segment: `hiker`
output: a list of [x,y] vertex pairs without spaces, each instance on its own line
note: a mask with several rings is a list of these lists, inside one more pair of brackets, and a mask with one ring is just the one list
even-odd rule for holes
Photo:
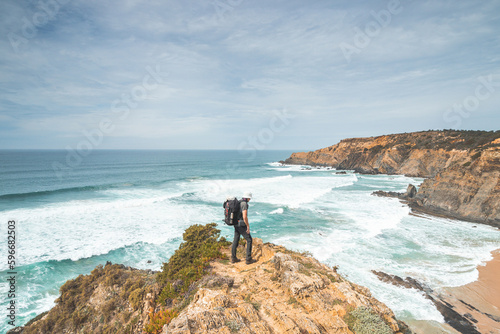
[[240,261],[236,255],[237,248],[239,244],[240,234],[244,237],[246,241],[246,264],[251,264],[257,262],[256,260],[252,259],[251,253],[252,251],[252,238],[250,234],[250,228],[248,218],[248,203],[251,199],[253,195],[249,192],[246,192],[243,197],[240,203],[240,209],[241,215],[237,225],[234,225],[235,232],[232,247],[232,253],[231,262],[235,263]]

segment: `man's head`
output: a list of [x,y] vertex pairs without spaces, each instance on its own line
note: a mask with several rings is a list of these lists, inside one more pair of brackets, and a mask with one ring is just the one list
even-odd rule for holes
[[252,197],[252,193],[250,192],[245,192],[242,198],[243,198],[243,200],[249,201]]

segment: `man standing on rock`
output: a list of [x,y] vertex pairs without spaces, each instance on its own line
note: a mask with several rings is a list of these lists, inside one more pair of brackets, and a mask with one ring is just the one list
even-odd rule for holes
[[250,228],[248,218],[248,203],[251,199],[253,195],[249,192],[246,192],[243,197],[240,203],[240,207],[241,215],[237,225],[234,226],[235,231],[234,236],[232,247],[232,253],[231,262],[234,263],[241,261],[236,257],[237,248],[239,244],[240,234],[244,237],[246,241],[246,264],[251,264],[256,262],[256,260],[252,259],[251,252],[252,254],[252,238],[250,234]]

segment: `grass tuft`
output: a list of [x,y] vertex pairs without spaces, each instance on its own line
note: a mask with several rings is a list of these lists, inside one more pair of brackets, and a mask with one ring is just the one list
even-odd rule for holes
[[350,330],[357,334],[393,334],[393,332],[389,326],[385,323],[381,317],[369,308],[363,306],[355,309],[346,314],[345,320]]

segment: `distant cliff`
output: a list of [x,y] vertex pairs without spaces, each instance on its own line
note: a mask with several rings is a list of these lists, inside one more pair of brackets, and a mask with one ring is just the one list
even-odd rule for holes
[[[25,326],[17,328],[10,333],[154,333],[158,334],[203,333],[316,333],[373,334],[411,333],[403,322],[398,321],[391,310],[384,304],[372,297],[368,289],[350,282],[336,272],[335,268],[329,268],[308,255],[290,251],[283,247],[264,243],[259,239],[254,239],[253,256],[258,262],[249,266],[243,262],[232,264],[228,261],[229,243],[222,238],[218,240],[218,230],[214,228],[215,223],[203,226],[195,225],[184,232],[184,241],[160,272],[155,273],[112,264],[97,267],[92,273],[66,282],[61,288],[61,295],[56,301],[56,306],[49,311],[37,317]],[[244,245],[240,245],[238,252],[240,258],[244,258]]]
[[401,174],[409,176],[427,178],[420,187],[411,207],[415,209],[427,212],[491,225],[500,227],[500,131],[493,132],[477,131],[461,131],[445,130],[398,134],[375,137],[346,139],[335,145],[311,152],[294,153],[283,162],[290,164],[323,165],[368,174]]

